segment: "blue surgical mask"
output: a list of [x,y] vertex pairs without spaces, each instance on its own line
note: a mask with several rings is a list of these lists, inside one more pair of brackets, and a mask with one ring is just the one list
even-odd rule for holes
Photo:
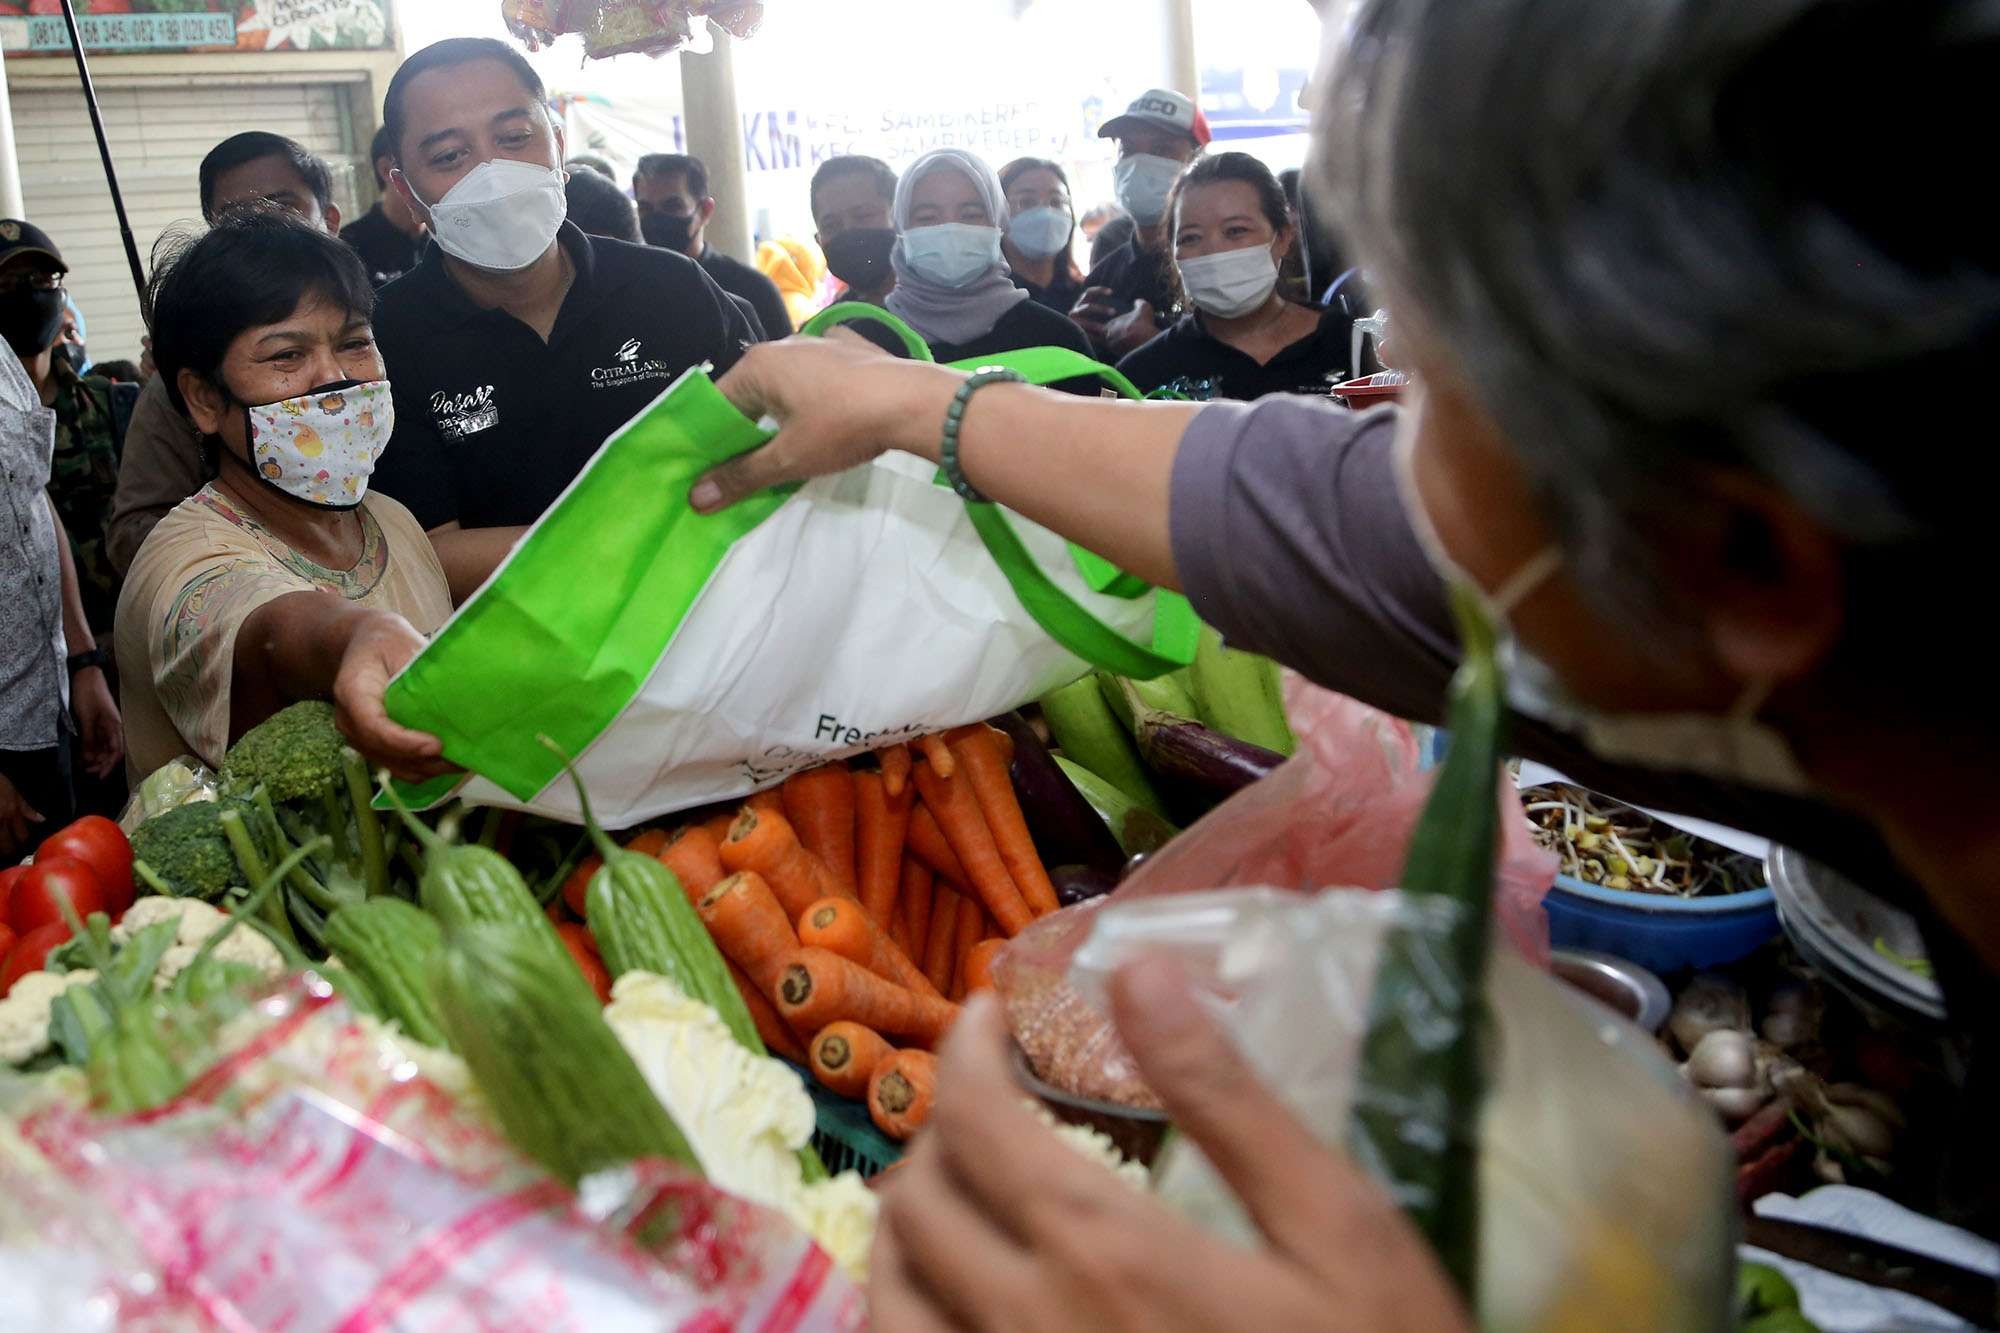
[[1409,412],[1399,426],[1395,446],[1398,484],[1409,521],[1435,570],[1449,582],[1460,583],[1478,593],[1499,637],[1499,660],[1506,677],[1508,705],[1516,712],[1579,738],[1596,756],[1614,762],[1695,774],[1786,794],[1807,794],[1813,787],[1786,738],[1758,716],[1772,689],[1768,681],[1752,681],[1727,713],[1611,713],[1576,699],[1554,668],[1521,645],[1511,626],[1510,613],[1557,574],[1565,561],[1560,549],[1552,545],[1531,556],[1493,592],[1486,592],[1451,558],[1422,504],[1414,479],[1412,456],[1416,416]]
[[1114,169],[1114,187],[1118,201],[1140,226],[1154,227],[1165,218],[1169,196],[1185,165],[1180,161],[1155,155],[1139,154],[1122,158]]
[[904,232],[899,241],[904,264],[921,280],[946,288],[962,288],[1001,263],[1001,233],[998,227],[950,223],[915,228]]
[[1068,247],[1075,225],[1069,210],[1052,206],[1044,206],[1025,210],[1011,217],[1007,227],[1008,238],[1021,253],[1035,259],[1047,258],[1058,254]]

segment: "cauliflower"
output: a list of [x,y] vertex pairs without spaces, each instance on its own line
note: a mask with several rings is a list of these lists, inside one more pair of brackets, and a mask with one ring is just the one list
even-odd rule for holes
[[[162,989],[190,965],[202,945],[231,920],[227,914],[199,900],[152,897],[136,901],[112,933],[113,943],[122,944],[140,930],[163,921],[177,921],[175,944],[163,955],[153,983]],[[256,931],[246,926],[234,930],[213,952],[214,959],[252,966],[269,979],[279,977],[287,970],[277,947]]]
[[1126,1159],[1109,1136],[1087,1126],[1060,1121],[1039,1101],[1029,1099],[1024,1103],[1060,1141],[1082,1156],[1100,1164],[1129,1185],[1143,1191],[1149,1187],[1150,1177],[1144,1165]]
[[810,1141],[817,1122],[812,1099],[797,1075],[780,1061],[756,1056],[737,1042],[712,1008],[683,994],[669,979],[632,971],[619,978],[604,1016],[686,1137],[705,1174],[718,1188],[780,1211],[815,1238],[850,1275],[862,1280],[877,1216],[874,1197],[853,1173],[811,1186],[803,1182],[798,1154]]
[[62,974],[35,972],[20,977],[4,1000],[0,1000],[0,1059],[12,1065],[25,1064],[48,1051],[52,1044],[49,1031],[52,1007],[55,1001],[72,986],[87,985],[96,980],[97,972],[83,970]]

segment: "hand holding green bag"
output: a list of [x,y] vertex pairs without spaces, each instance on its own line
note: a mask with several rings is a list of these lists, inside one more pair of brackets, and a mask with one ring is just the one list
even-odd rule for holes
[[[1192,661],[1199,625],[1182,597],[1150,589],[1062,539],[991,504],[964,502],[923,462],[900,454],[702,516],[688,506],[688,489],[712,466],[763,444],[769,434],[732,408],[702,371],[692,371],[610,439],[480,591],[390,686],[386,706],[399,723],[440,736],[448,759],[472,772],[464,797],[576,820],[576,800],[540,734],[572,753],[606,825],[616,827],[770,786],[804,767],[1007,711],[1095,668],[1152,677]],[[1035,349],[979,362],[1006,365],[1039,384],[1092,374],[1136,397],[1118,374],[1065,349]],[[449,780],[416,794],[436,800],[452,788]],[[854,312],[887,323],[894,317],[863,306]]]

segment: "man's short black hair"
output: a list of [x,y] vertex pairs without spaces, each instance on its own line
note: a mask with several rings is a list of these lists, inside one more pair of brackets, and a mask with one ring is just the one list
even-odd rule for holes
[[493,60],[508,66],[537,103],[546,105],[548,99],[547,90],[539,74],[521,52],[505,42],[491,38],[466,37],[441,40],[413,54],[403,62],[392,79],[385,97],[383,120],[392,155],[401,166],[408,88],[415,79],[428,72],[483,60]]
[[578,169],[570,172],[566,188],[568,218],[587,234],[640,244],[642,238],[635,204],[615,182],[592,170]]
[[156,247],[145,307],[155,360],[173,405],[185,415],[187,408],[177,379],[184,368],[225,392],[221,369],[232,342],[245,331],[289,318],[305,298],[319,296],[365,319],[373,315],[376,295],[363,263],[349,246],[283,208],[268,205],[229,209],[202,235],[169,232]]
[[393,143],[386,125],[377,131],[371,143],[370,159],[378,189],[385,190],[389,187],[388,175],[381,164],[385,156],[394,160]]
[[899,179],[894,169],[881,159],[863,154],[850,154],[830,157],[814,172],[809,189],[809,204],[816,223],[818,218],[817,198],[822,188],[833,180],[851,176],[872,177],[883,200],[893,206]]
[[709,197],[709,177],[704,162],[692,155],[659,153],[644,155],[637,164],[635,180],[675,175],[684,176],[690,195],[698,201]]
[[204,220],[215,222],[215,191],[217,181],[225,172],[266,157],[281,157],[293,168],[323,211],[333,206],[331,173],[323,160],[291,139],[266,131],[246,131],[226,139],[209,152],[199,167],[200,204]]

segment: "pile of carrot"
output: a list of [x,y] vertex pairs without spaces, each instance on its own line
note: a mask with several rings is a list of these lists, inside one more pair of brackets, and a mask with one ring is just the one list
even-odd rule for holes
[[[1011,780],[1012,741],[983,723],[877,751],[872,765],[829,764],[796,774],[774,789],[674,831],[648,829],[624,844],[672,868],[723,954],[768,1049],[803,1066],[836,1094],[866,1100],[876,1125],[893,1138],[908,1138],[928,1117],[935,1084],[933,1056],[967,994],[992,987],[992,961],[1010,937],[1058,907],[1055,891],[1035,847]],[[584,888],[600,863],[590,856],[571,874],[550,914],[582,913]],[[575,953],[589,936],[577,927]]]

